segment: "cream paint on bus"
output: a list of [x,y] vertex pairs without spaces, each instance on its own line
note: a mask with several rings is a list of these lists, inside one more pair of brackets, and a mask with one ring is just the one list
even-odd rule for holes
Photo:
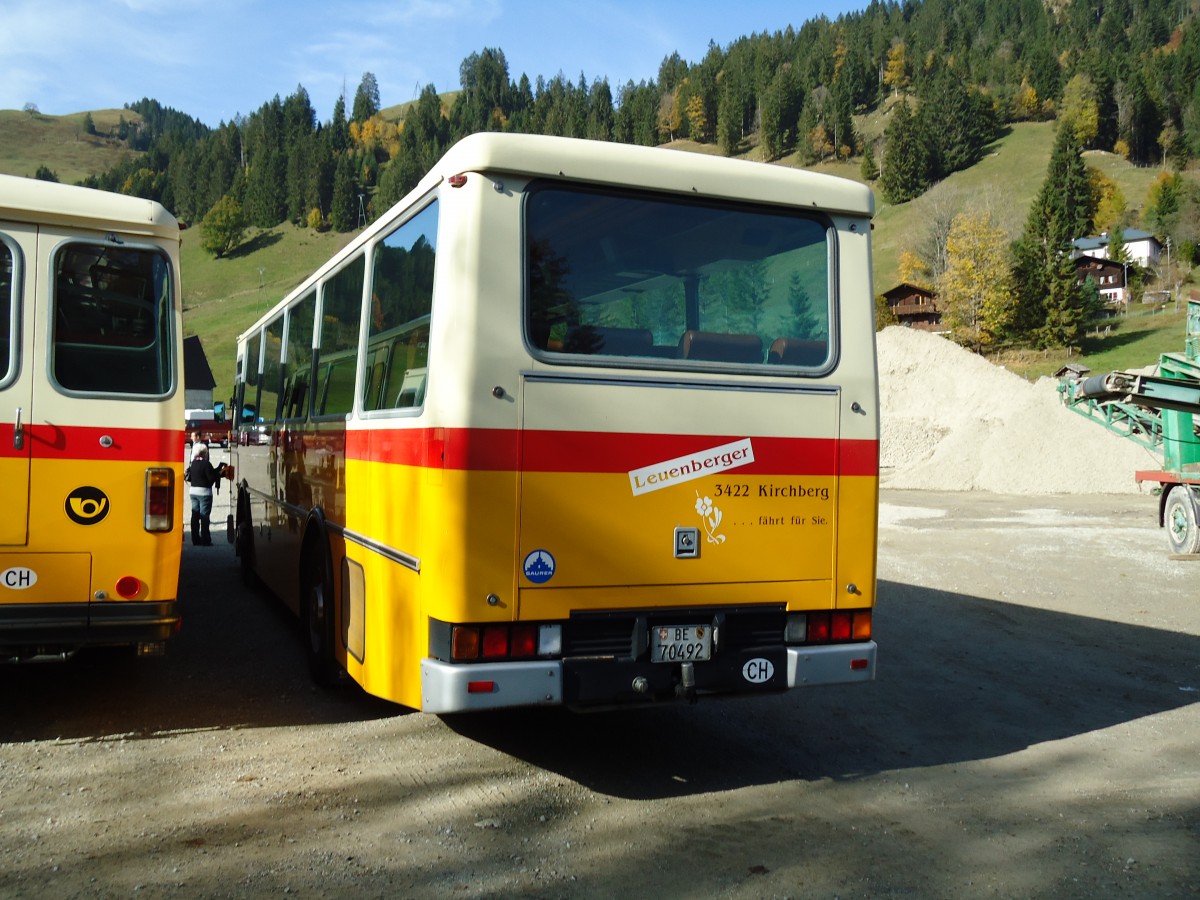
[[435,712],[545,703],[601,705],[725,691],[754,692],[874,678],[873,610],[878,477],[878,421],[869,238],[873,201],[863,185],[771,166],[651,149],[532,136],[478,134],[459,143],[413,191],[239,337],[239,390],[265,421],[271,444],[239,440],[238,555],[306,622],[307,650],[319,681],[342,669],[371,693]]
[[182,360],[178,255],[179,225],[158,203],[115,194],[0,175],[0,239],[8,257],[0,271],[8,277],[0,377],[0,482],[5,485],[6,514],[0,518],[0,659],[67,655],[87,643],[126,644],[157,654],[178,625],[179,515],[182,508]]

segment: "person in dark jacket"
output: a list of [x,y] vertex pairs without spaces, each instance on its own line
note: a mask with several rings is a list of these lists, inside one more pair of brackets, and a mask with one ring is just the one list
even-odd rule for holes
[[189,493],[191,504],[191,530],[192,544],[200,546],[212,546],[209,518],[212,506],[214,486],[218,486],[226,467],[225,462],[214,468],[209,459],[208,447],[202,443],[194,443],[186,478],[190,486]]

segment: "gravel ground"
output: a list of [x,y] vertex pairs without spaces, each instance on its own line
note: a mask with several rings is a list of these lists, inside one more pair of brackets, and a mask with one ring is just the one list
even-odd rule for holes
[[347,687],[325,692],[309,687],[297,629],[274,601],[241,588],[229,545],[184,549],[185,629],[159,661],[95,652],[52,666],[0,669],[0,897],[512,896],[573,897],[1196,897],[1200,892],[1200,610],[1194,585],[1200,565],[1168,561],[1149,498],[1132,495],[1010,495],[884,490],[880,545],[879,678],[871,685],[583,716],[550,710],[445,719],[404,710]]

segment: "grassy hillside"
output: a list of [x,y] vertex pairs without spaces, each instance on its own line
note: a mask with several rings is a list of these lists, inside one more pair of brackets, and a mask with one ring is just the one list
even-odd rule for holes
[[[306,229],[282,226],[255,234],[228,259],[214,260],[200,250],[198,232],[184,232],[182,261],[186,335],[200,335],[217,381],[216,399],[228,398],[232,383],[236,336],[354,236],[315,232]],[[875,291],[883,292],[897,282],[900,251],[920,241],[935,210],[986,202],[999,222],[1014,239],[1023,229],[1028,209],[1044,178],[1053,140],[1054,123],[1022,123],[1011,126],[976,166],[948,178],[919,199],[893,207],[878,197],[873,243]],[[39,165],[46,165],[68,183],[107,169],[130,151],[114,140],[84,134],[84,113],[58,117],[33,115],[20,111],[0,111],[0,172],[31,176]],[[1143,366],[1155,362],[1160,352],[1183,347],[1183,313],[1140,314],[1113,322],[1108,334],[1088,339],[1081,361],[1096,371]],[[1111,153],[1089,152],[1086,160],[1119,184],[1131,210],[1139,210],[1159,169],[1134,167]],[[1007,352],[995,360],[1030,378],[1053,372],[1069,359],[1063,353]],[[121,116],[132,121],[137,115],[125,109],[92,112],[98,131],[114,131]],[[818,170],[861,181],[858,159],[819,165]],[[865,134],[879,134],[886,125],[886,111],[856,124]],[[679,140],[672,148],[715,154],[717,148]],[[744,157],[759,159],[759,150],[751,144]],[[386,111],[395,117],[402,117],[406,104]],[[779,161],[783,165],[798,165],[794,156]]]
[[354,234],[316,233],[309,229],[283,225],[272,229],[256,232],[228,258],[216,259],[201,251],[198,230],[184,231],[181,259],[184,312],[184,334],[200,336],[217,384],[213,399],[227,399],[232,390],[237,336],[350,240]]
[[62,116],[49,116],[10,110],[0,110],[0,173],[32,177],[40,166],[44,165],[56,174],[62,182],[75,183],[90,175],[106,171],[134,152],[113,137],[104,137],[99,135],[115,134],[122,116],[127,122],[140,121],[140,116],[129,110],[113,110],[92,111],[93,122],[98,135],[88,135],[84,128],[85,112]]

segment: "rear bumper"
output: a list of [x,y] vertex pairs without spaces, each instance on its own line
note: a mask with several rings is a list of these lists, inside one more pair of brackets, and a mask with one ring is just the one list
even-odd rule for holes
[[105,603],[21,604],[0,605],[0,657],[16,657],[72,651],[86,645],[111,645],[165,642],[179,629],[180,621],[177,601],[122,601]]
[[421,661],[422,711],[438,714],[537,705],[566,705],[583,708],[642,704],[699,695],[774,693],[797,687],[811,687],[868,682],[875,678],[877,643],[871,642],[821,646],[783,647],[731,654],[707,663],[697,663],[689,674],[694,689],[685,689],[682,666],[612,658],[570,658],[563,660],[469,664],[451,664],[429,658]]
[[434,713],[446,713],[538,705],[559,705],[563,702],[562,689],[562,661],[513,662],[454,665],[430,658],[421,660],[422,711]]
[[789,647],[787,651],[787,676],[789,688],[859,683],[875,680],[877,645],[875,641],[859,643],[819,646]]

